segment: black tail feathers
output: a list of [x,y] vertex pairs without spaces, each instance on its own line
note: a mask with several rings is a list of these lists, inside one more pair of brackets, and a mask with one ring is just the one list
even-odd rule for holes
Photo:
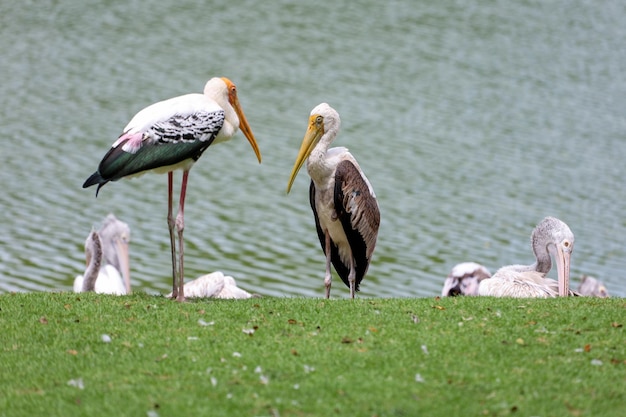
[[82,188],[86,188],[96,184],[98,184],[98,186],[96,192],[96,198],[98,195],[98,193],[101,187],[106,184],[109,180],[104,179],[97,170],[83,183]]

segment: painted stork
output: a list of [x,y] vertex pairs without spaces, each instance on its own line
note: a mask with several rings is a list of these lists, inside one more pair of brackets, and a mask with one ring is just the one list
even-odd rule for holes
[[[97,171],[84,182],[83,188],[98,184],[96,197],[100,188],[110,181],[116,181],[122,178],[137,176],[150,171],[158,173],[168,173],[168,209],[167,220],[170,237],[172,264],[173,286],[172,297],[180,301],[184,301],[184,243],[183,239],[184,221],[184,206],[189,170],[211,144],[227,141],[240,129],[248,140],[261,163],[261,156],[258,146],[239,103],[236,86],[227,78],[211,78],[205,85],[204,94],[188,94],[152,104],[135,115],[124,129],[122,134],[113,144],[100,163]],[[172,211],[173,171],[178,169],[183,170],[178,212],[175,220]],[[175,228],[178,236],[179,253],[177,270]]]
[[480,282],[484,279],[491,277],[490,271],[482,265],[474,262],[463,262],[454,266],[445,281],[442,291],[442,296],[457,296],[461,295],[468,296],[477,296]]
[[[479,295],[484,296],[513,297],[523,298],[528,297],[537,297],[544,298],[560,296],[577,295],[569,289],[570,267],[570,259],[574,245],[574,235],[566,224],[560,220],[553,217],[546,217],[534,229],[531,236],[531,246],[536,259],[535,263],[527,266],[519,265],[513,265],[502,267],[490,278],[482,280],[479,286]],[[557,267],[558,281],[545,277],[552,267],[551,256],[554,257]]]
[[325,290],[326,299],[330,297],[332,278],[330,266],[331,262],[344,283],[350,288],[350,295],[352,299],[367,271],[376,243],[380,219],[379,207],[372,187],[356,160],[345,147],[328,148],[336,136],[340,126],[339,114],[325,102],[315,107],[310,114],[308,127],[295,162],[287,188],[288,194],[301,166],[307,161],[307,170],[311,178],[309,193],[311,207],[314,215],[319,240],[326,257]]
[[84,274],[76,277],[73,286],[75,292],[94,291],[98,293],[122,295],[131,293],[130,282],[129,257],[128,244],[130,237],[130,229],[127,224],[118,220],[110,213],[99,231],[91,231],[85,243],[85,250],[87,267]]

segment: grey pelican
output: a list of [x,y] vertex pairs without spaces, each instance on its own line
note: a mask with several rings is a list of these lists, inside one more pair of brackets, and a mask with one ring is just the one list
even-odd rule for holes
[[[479,286],[479,296],[516,297],[520,298],[529,297],[541,297],[546,298],[550,297],[574,295],[569,289],[570,259],[574,245],[574,235],[565,223],[555,217],[546,217],[534,229],[531,236],[531,246],[536,259],[535,263],[527,266],[519,265],[513,265],[502,267],[490,278],[482,280]],[[558,281],[545,277],[552,267],[551,256],[554,257],[557,267]]]
[[131,293],[129,254],[129,246],[131,231],[128,224],[117,219],[113,214],[108,214],[99,230],[99,234],[102,241],[103,253],[105,263],[121,273],[127,295]]
[[583,275],[577,291],[581,296],[589,296],[596,297],[605,298],[609,297],[609,293],[605,285],[599,280],[594,277],[586,275]]
[[[168,209],[167,220],[170,237],[172,264],[173,286],[172,297],[184,302],[184,243],[183,239],[184,221],[184,206],[189,170],[211,144],[227,141],[240,129],[248,140],[261,163],[261,156],[258,146],[239,103],[236,87],[228,78],[211,78],[205,85],[204,94],[187,94],[152,104],[136,114],[124,129],[122,134],[113,144],[101,161],[96,172],[84,182],[83,188],[98,184],[96,197],[100,188],[108,182],[140,175],[146,172],[168,173]],[[178,212],[175,220],[172,213],[173,171],[178,169],[183,170]],[[179,246],[178,269],[177,268],[175,228],[177,232]]]
[[341,279],[350,289],[350,297],[354,298],[355,294],[368,269],[376,243],[380,220],[379,207],[372,187],[356,160],[345,147],[328,148],[336,136],[340,126],[339,114],[325,102],[315,107],[310,114],[308,127],[292,170],[287,189],[288,194],[298,173],[306,159],[308,172],[311,178],[309,193],[310,201],[321,246],[326,256],[325,291],[326,298],[330,297],[332,278],[330,266],[331,262]]
[[129,294],[131,290],[130,285],[129,256],[128,244],[130,239],[130,229],[127,224],[118,220],[110,213],[99,231],[91,231],[85,243],[85,248],[87,268],[84,275],[76,276],[73,287],[75,292],[95,291],[97,293],[114,294],[118,295]]
[[232,276],[224,275],[220,270],[212,273],[201,276],[189,282],[185,283],[185,294],[187,298],[212,298],[235,299],[241,299],[252,298],[251,294],[237,286],[236,282]]
[[471,296],[477,296],[479,284],[483,279],[491,277],[490,271],[482,265],[474,262],[463,262],[454,266],[445,281],[442,291],[442,296],[456,296],[460,295]]

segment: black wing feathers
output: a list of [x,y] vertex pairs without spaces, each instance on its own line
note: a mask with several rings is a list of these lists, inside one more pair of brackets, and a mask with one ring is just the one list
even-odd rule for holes
[[[337,273],[344,283],[349,287],[348,275],[350,274],[349,265],[344,265],[341,261],[339,254],[337,245],[331,240],[331,261]],[[325,241],[325,234],[321,227],[315,205],[315,186],[313,181],[310,182],[310,204],[313,211],[318,237],[324,254],[326,254]],[[358,284],[361,280],[357,280],[355,288],[358,292]]]
[[176,164],[190,158],[197,160],[212,142],[213,138],[205,142],[180,142],[176,143],[168,142],[159,142],[152,146],[145,146],[141,148],[135,153],[129,153],[122,150],[123,144],[109,150],[99,165],[98,171],[102,177],[108,181],[116,181],[126,176],[136,174],[143,171],[148,171],[157,168]]
[[[341,222],[343,229],[348,241],[355,261],[356,283],[355,289],[358,290],[360,284],[368,269],[371,255],[375,246],[380,220],[380,215],[378,205],[359,169],[351,161],[345,160],[338,164],[335,173],[334,204],[337,220]],[[350,266],[343,263],[340,258],[337,245],[331,240],[331,261],[342,281],[349,287],[348,277],[350,270]],[[314,214],[318,236],[323,250],[325,253],[325,235],[320,225],[315,206],[315,186],[311,180],[310,191],[310,203]]]
[[[344,160],[338,164],[335,174],[335,198],[334,203],[337,216],[342,225],[351,248],[355,263],[357,288],[367,271],[375,242],[380,220],[379,210],[376,201],[371,195],[368,186],[357,167],[350,160]],[[344,281],[347,281],[347,273]],[[346,266],[349,271],[349,266]]]
[[225,116],[223,111],[214,111],[210,112],[200,112],[187,115],[175,114],[169,118],[155,123],[143,133],[144,143],[134,153],[122,150],[126,142],[121,142],[115,147],[110,148],[101,161],[97,171],[88,178],[83,185],[83,188],[98,184],[98,189],[110,181],[116,181],[124,177],[145,171],[177,164],[187,159],[197,160],[212,143],[223,125]]

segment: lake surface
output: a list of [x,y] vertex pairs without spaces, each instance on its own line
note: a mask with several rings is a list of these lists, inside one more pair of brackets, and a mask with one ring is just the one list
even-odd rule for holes
[[[260,166],[241,132],[230,142],[211,147],[191,170],[185,213],[186,271],[187,280],[218,269],[235,277],[242,288],[267,296],[323,296],[324,261],[308,201],[308,175],[302,169],[289,196],[284,192],[312,107],[325,100],[341,113],[342,129],[335,144],[350,147],[376,190],[383,220],[371,268],[361,287],[361,297],[426,297],[439,295],[444,278],[456,263],[471,260],[485,264],[493,272],[502,265],[531,263],[530,232],[548,214],[567,222],[577,238],[571,266],[574,287],[583,273],[603,279],[612,295],[626,297],[626,186],[626,9],[621,1],[361,1],[273,2],[160,0],[119,2],[27,0],[0,4],[0,98],[0,127],[4,133],[0,150],[0,292],[71,290],[74,276],[84,271],[83,245],[88,232],[111,212],[132,227],[131,269],[133,289],[153,293],[170,291],[171,272],[166,215],[167,175],[151,175],[106,185],[95,199],[95,189],[80,188],[131,117],[148,104],[184,93],[200,92],[210,76],[228,76],[238,85],[239,98],[264,156]],[[348,289],[336,278],[332,296],[348,297]]]

